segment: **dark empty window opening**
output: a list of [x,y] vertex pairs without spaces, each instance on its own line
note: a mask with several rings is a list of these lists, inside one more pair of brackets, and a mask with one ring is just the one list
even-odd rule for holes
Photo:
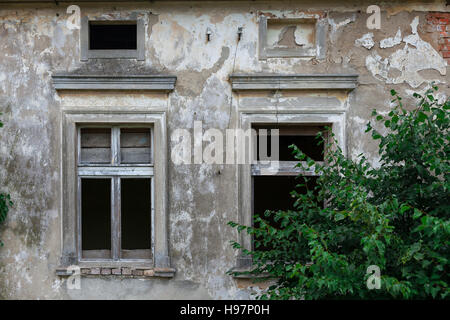
[[111,243],[111,179],[93,179],[83,178],[81,181],[81,222],[82,244],[83,256],[89,258],[95,257],[100,258],[106,258],[110,257]]
[[[289,176],[254,176],[254,213],[262,216],[266,210],[272,210],[276,211],[281,210],[285,211],[294,209],[295,198],[290,193],[294,190],[301,194],[306,192],[306,187],[304,186],[295,188],[297,185],[306,183],[303,177]],[[317,176],[306,177],[307,181],[306,184],[309,190],[313,190],[316,184]]]
[[[255,127],[257,134],[257,160],[260,160],[259,149],[259,145],[260,141],[259,132],[260,129],[267,129],[267,156],[271,158],[271,129],[279,129],[279,161],[297,161],[292,153],[293,149],[289,148],[290,145],[294,144],[309,157],[316,161],[323,161],[324,157],[324,143],[323,138],[317,138],[316,136],[319,131],[325,131],[324,127],[315,126],[295,127],[286,125],[284,126],[261,126]],[[319,144],[320,141],[323,142]]]
[[[296,200],[290,193],[294,190],[303,195],[308,190],[314,190],[318,176],[307,177],[305,181],[305,177],[287,176],[255,176],[253,181],[254,185],[254,199],[253,212],[268,221],[270,225],[279,228],[280,226],[279,222],[275,222],[273,218],[273,214],[267,217],[264,214],[266,210],[276,211],[283,210],[281,211],[294,210],[294,204]],[[269,250],[271,246],[260,246],[258,250]],[[307,189],[305,186],[295,187],[298,185],[306,185]]]
[[[150,255],[151,241],[151,179],[145,178],[121,178],[121,232],[122,258],[144,258]],[[136,252],[127,252],[127,250],[133,250]]]
[[137,26],[136,22],[130,23],[111,23],[89,22],[89,50],[137,50]]

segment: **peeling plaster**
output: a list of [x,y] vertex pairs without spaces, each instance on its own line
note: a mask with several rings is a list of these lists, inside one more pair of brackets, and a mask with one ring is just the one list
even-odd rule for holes
[[364,34],[360,39],[355,40],[355,45],[364,47],[369,50],[375,45],[373,38],[373,36],[374,36],[372,32]]
[[332,32],[335,32],[342,27],[343,27],[355,21],[356,17],[354,15],[350,18],[347,18],[344,20],[338,23],[335,22],[335,20],[330,18],[328,19],[329,23],[332,27]]
[[395,36],[396,37],[391,37],[384,39],[380,41],[380,48],[388,48],[393,47],[401,43],[402,41],[401,31],[400,28],[399,28]]
[[[446,83],[445,66],[435,50],[417,34],[418,19],[411,24],[412,33],[397,44],[400,34],[382,40],[378,52],[374,50],[373,35],[363,37],[367,15],[357,11],[365,6],[350,7],[329,1],[306,4],[278,1],[276,11],[267,4],[252,1],[228,3],[208,2],[201,6],[180,3],[174,6],[158,1],[154,3],[119,3],[113,13],[102,5],[83,6],[83,12],[92,17],[115,19],[139,15],[149,20],[146,26],[146,60],[141,62],[125,60],[116,61],[94,60],[84,64],[79,61],[79,29],[66,27],[67,15],[62,7],[41,9],[25,5],[0,10],[0,110],[5,127],[0,130],[0,179],[14,199],[15,205],[1,231],[6,246],[0,249],[0,297],[22,299],[135,298],[140,299],[175,298],[206,298],[248,299],[251,292],[261,292],[258,286],[233,279],[225,273],[234,266],[237,254],[228,241],[237,239],[237,233],[226,225],[229,220],[238,220],[239,202],[236,168],[232,166],[175,165],[169,161],[169,243],[172,262],[177,271],[175,278],[170,280],[114,279],[82,278],[82,289],[78,291],[67,290],[65,280],[55,275],[55,268],[59,265],[61,246],[61,154],[61,109],[73,107],[96,108],[106,111],[125,106],[131,111],[166,107],[168,135],[176,128],[191,129],[195,120],[203,120],[204,127],[221,129],[239,127],[240,112],[257,108],[270,113],[275,105],[278,111],[322,112],[320,108],[347,113],[349,154],[354,155],[364,152],[369,161],[377,163],[377,157],[363,133],[368,119],[368,105],[384,112],[389,109],[389,89],[395,84],[418,85],[423,80],[420,71],[431,70],[441,83]],[[328,42],[333,43],[322,62],[299,58],[258,60],[258,17],[260,13],[274,18],[311,19],[324,19],[334,13],[328,20]],[[358,73],[364,83],[351,93],[322,90],[280,92],[276,99],[272,92],[232,93],[228,79],[231,73]],[[49,76],[56,71],[125,74],[172,74],[178,77],[174,92],[158,94],[135,92],[55,92]],[[417,5],[402,5],[393,30],[410,24],[415,15],[409,14]],[[390,55],[384,54],[392,44],[406,46]],[[355,44],[373,51],[365,58]],[[208,26],[213,32],[210,43],[205,40],[205,31]],[[297,45],[304,43],[297,30],[293,35]],[[241,41],[237,41],[237,27],[244,27]],[[443,10],[442,5],[432,5],[433,10]],[[381,81],[370,82],[374,75]]]
[[[417,27],[419,22],[418,16],[413,19],[411,26],[412,34],[404,37],[402,41],[406,44],[403,48],[396,51],[389,56],[383,59],[376,50],[366,57],[366,67],[371,72],[374,77],[379,76],[388,84],[395,84],[406,83],[412,87],[417,88],[425,81],[429,82],[433,80],[424,79],[418,71],[432,69],[436,70],[442,75],[446,75],[446,62],[434,48],[427,42],[421,39],[417,31]],[[400,75],[395,77],[389,74],[393,71],[397,71],[401,73]],[[434,80],[439,82],[439,79]]]

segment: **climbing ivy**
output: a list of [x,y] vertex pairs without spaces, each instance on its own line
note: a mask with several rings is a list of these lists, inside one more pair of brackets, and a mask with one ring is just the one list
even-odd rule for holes
[[[268,211],[255,215],[253,228],[229,221],[229,225],[253,236],[254,250],[246,250],[237,242],[232,242],[233,247],[252,257],[253,265],[250,271],[243,272],[229,271],[235,275],[250,274],[276,279],[276,284],[257,297],[261,299],[360,299],[395,298],[443,299],[449,297],[450,209],[450,110],[450,100],[439,103],[435,95],[438,88],[433,85],[424,95],[414,94],[418,104],[413,108],[404,108],[401,96],[391,89],[394,107],[386,116],[373,111],[376,126],[369,121],[366,132],[379,144],[380,166],[373,167],[361,153],[355,161],[345,157],[333,137],[325,147],[325,165],[318,164],[295,146],[290,146],[297,159],[320,174],[316,186],[305,193],[291,192],[296,201],[291,211]],[[367,272],[370,265],[380,269],[380,288],[368,285],[374,275]],[[305,185],[306,178],[298,176],[299,185]],[[278,222],[278,226],[269,223],[269,219]]]

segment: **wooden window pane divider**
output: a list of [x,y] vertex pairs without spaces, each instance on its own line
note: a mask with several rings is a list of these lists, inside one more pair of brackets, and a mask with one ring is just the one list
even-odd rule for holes
[[[292,175],[316,176],[320,176],[320,173],[315,172],[315,167],[311,167],[309,170],[299,167],[294,167],[300,162],[294,161],[279,161],[278,166],[273,164],[269,165],[265,164],[261,161],[251,165],[251,172],[252,176],[269,175],[289,176]],[[316,161],[317,164],[323,165],[324,162],[320,161]],[[307,167],[306,162],[301,162],[303,167]]]

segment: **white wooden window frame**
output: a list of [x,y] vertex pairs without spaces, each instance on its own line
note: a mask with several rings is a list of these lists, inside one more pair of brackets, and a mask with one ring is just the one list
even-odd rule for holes
[[[140,112],[125,112],[107,113],[100,111],[81,112],[77,111],[63,111],[63,118],[62,172],[63,180],[63,201],[62,206],[63,210],[62,229],[62,265],[68,266],[76,264],[82,267],[122,267],[126,266],[156,268],[170,268],[167,222],[167,138],[166,111],[148,113]],[[120,175],[127,177],[150,177],[152,181],[152,260],[130,259],[118,259],[117,253],[112,255],[115,259],[82,259],[81,250],[80,215],[78,211],[80,204],[80,177],[113,177]],[[79,144],[79,129],[85,126],[99,127],[103,126],[110,127],[114,126],[121,127],[147,127],[152,128],[152,165],[144,164],[129,164],[117,166],[100,164],[102,165],[78,166]],[[113,190],[117,193],[119,189],[112,186]],[[113,154],[121,152],[112,150]],[[100,172],[103,176],[99,176],[95,174]]]
[[[138,124],[133,125],[129,124],[125,125],[95,125],[79,125],[77,129],[78,150],[77,163],[77,235],[78,259],[79,262],[98,261],[115,261],[130,262],[148,260],[151,264],[154,254],[154,181],[153,158],[154,158],[153,139],[154,135],[152,126],[147,125],[145,126]],[[127,178],[148,178],[151,182],[151,192],[150,196],[151,206],[151,259],[126,259],[122,257],[121,240],[121,179]],[[82,246],[82,232],[81,228],[82,222],[82,215],[81,208],[83,200],[81,196],[81,179],[111,179],[111,258],[91,258],[83,257]],[[111,129],[111,158],[112,162],[108,164],[88,163],[81,161],[81,130],[84,128],[104,128]],[[120,133],[122,128],[148,128],[150,132],[150,148],[151,154],[149,163],[121,163],[120,154]]]
[[[259,125],[263,124],[272,125],[294,124],[299,126],[304,125],[323,125],[331,127],[332,132],[335,136],[337,142],[345,154],[346,153],[345,118],[345,112],[338,111],[334,113],[311,113],[300,111],[293,111],[289,113],[279,113],[270,111],[262,113],[253,112],[251,113],[241,112],[240,119],[240,125],[243,130],[251,129],[255,125]],[[253,225],[253,176],[261,175],[260,164],[247,164],[239,166],[239,223],[245,225],[249,226]],[[297,162],[293,161],[280,161],[278,167],[269,168],[264,165],[264,171],[266,175],[271,173],[283,176],[304,174],[306,176],[314,176],[314,171],[307,171],[294,167]],[[238,258],[236,269],[245,269],[250,267],[252,263],[251,257],[241,254]],[[251,236],[244,232],[239,234],[239,240],[244,249],[251,250],[253,245]]]

